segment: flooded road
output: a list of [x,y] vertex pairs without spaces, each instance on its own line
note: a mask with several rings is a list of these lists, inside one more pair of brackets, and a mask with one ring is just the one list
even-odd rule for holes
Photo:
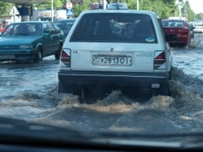
[[52,56],[44,59],[44,61],[38,64],[26,64],[4,63],[0,63],[0,116],[4,116],[29,121],[54,125],[64,127],[69,127],[83,131],[104,131],[108,130],[113,131],[130,131],[148,133],[167,133],[195,131],[202,131],[203,125],[203,66],[203,58],[202,60],[203,51],[199,48],[190,48],[186,49],[178,48],[173,48],[174,62],[173,80],[170,81],[171,96],[155,96],[148,100],[142,101],[139,98],[131,99],[123,95],[119,90],[113,92],[102,100],[98,100],[91,104],[80,103],[77,96],[69,95],[58,95],[57,90],[58,80],[57,76],[58,68],[58,63]]

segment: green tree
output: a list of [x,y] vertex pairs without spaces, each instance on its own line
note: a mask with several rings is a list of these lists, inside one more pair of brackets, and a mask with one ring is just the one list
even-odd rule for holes
[[[48,1],[34,5],[36,7],[39,9],[51,9],[51,1],[50,0]],[[53,0],[53,5],[54,9],[58,9],[63,7],[64,2],[61,0]]]
[[[159,17],[162,18],[166,18],[170,16],[175,16],[173,15],[176,9],[175,4],[175,0],[152,0],[154,1],[150,0],[141,0],[139,1],[140,5],[140,10],[148,10],[153,11],[158,14]],[[135,0],[128,0],[128,5],[130,9],[136,9],[136,5],[137,5]]]
[[[148,10],[153,11],[158,14],[159,17],[162,18],[167,18],[170,16],[175,16],[178,12],[179,11],[178,6],[176,3],[176,0],[139,0],[141,10]],[[89,9],[89,5],[95,2],[98,2],[98,0],[71,0],[69,1],[73,3],[74,17],[77,17],[83,10],[87,10]],[[202,18],[202,14],[200,14],[196,15],[191,9],[188,1],[183,0],[179,0],[177,1],[183,5],[182,14],[186,17],[191,21],[192,21],[196,18]],[[10,11],[13,4],[10,3],[0,2],[0,15],[4,15],[9,14]],[[60,9],[65,8],[66,0],[53,0],[54,4],[54,9]],[[33,5],[39,9],[51,9],[51,2],[50,0],[46,0],[48,1],[39,4]],[[136,0],[119,0],[119,2],[126,2],[130,10],[131,9],[136,9],[137,3],[136,5]],[[115,0],[107,0],[110,2],[115,2]]]
[[0,1],[0,14],[1,16],[6,15],[8,15],[10,12],[13,5],[12,3],[8,3]]
[[191,9],[188,1],[187,0],[183,6],[182,13],[184,17],[188,18],[189,21],[194,21],[195,19],[195,14],[193,10]]
[[197,14],[196,14],[195,18],[196,20],[200,20],[203,21],[203,13],[199,13]]
[[77,17],[81,12],[85,10],[89,10],[90,9],[90,5],[96,2],[98,2],[98,0],[87,0],[83,1],[82,5],[81,2],[81,0],[78,0],[78,3],[73,3],[74,17]]
[[[84,0],[86,1],[80,0],[73,0],[69,2],[72,2],[73,6],[74,13],[74,17],[76,17],[84,10],[85,10],[89,9],[89,5],[92,3],[97,2],[97,0]],[[65,9],[66,7],[65,8],[66,2],[66,0],[54,0],[54,9]],[[51,9],[51,1],[47,1],[36,5],[34,6],[37,7],[39,9]]]

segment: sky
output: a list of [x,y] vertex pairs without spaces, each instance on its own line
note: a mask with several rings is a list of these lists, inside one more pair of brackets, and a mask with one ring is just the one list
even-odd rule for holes
[[196,14],[202,12],[203,14],[203,0],[188,0],[189,3],[191,8]]

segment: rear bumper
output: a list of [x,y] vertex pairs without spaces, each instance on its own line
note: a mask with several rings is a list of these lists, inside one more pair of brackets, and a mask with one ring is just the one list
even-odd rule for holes
[[[36,50],[17,50],[13,51],[8,51],[6,52],[0,51],[0,61],[11,61],[9,60],[13,61],[11,60],[16,61],[25,61],[34,60],[36,54]],[[10,57],[11,55],[12,57],[12,58]]]
[[167,35],[168,42],[171,44],[184,44],[188,45],[190,41],[188,35],[177,35],[173,34],[175,35]]
[[152,88],[152,84],[159,84],[160,88],[165,87],[165,86],[168,81],[169,77],[169,73],[136,73],[130,72],[126,73],[122,72],[82,72],[65,71],[61,71],[58,73],[59,85],[58,92],[61,93],[69,93],[72,88],[82,88],[98,86],[116,89],[120,89],[128,87],[129,88],[147,88],[151,89]]

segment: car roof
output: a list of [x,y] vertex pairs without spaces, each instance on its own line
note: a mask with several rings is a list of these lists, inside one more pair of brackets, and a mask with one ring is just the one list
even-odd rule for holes
[[11,23],[12,24],[22,24],[35,23],[51,23],[51,21],[21,21],[23,22],[19,22]]
[[177,19],[163,19],[160,21],[180,21],[187,22],[185,20]]
[[58,19],[54,20],[54,22],[61,21],[75,21],[75,19]]
[[108,10],[97,9],[93,10],[86,10],[81,13],[81,15],[84,14],[88,14],[93,13],[91,14],[100,13],[128,13],[143,14],[149,14],[149,15],[153,14],[157,16],[157,14],[155,12],[146,10],[133,10],[129,9],[123,10]]

